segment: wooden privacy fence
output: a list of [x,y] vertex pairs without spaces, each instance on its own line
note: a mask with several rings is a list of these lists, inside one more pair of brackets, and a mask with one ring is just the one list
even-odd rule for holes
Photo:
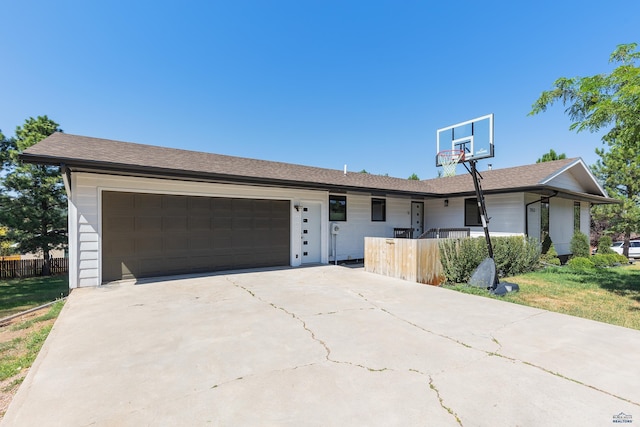
[[365,237],[365,271],[416,282],[434,285],[441,285],[445,280],[444,272],[440,259],[438,240],[432,239],[401,239]]
[[[29,259],[27,260],[0,260],[0,279],[35,277],[41,275],[44,263],[44,259]],[[51,274],[62,274],[68,272],[69,262],[68,258],[51,258]]]

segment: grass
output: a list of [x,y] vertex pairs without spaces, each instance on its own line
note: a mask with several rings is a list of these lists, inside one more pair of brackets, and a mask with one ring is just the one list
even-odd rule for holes
[[38,324],[57,317],[64,303],[63,301],[58,301],[50,307],[46,314],[22,323],[22,326],[16,330],[20,330],[28,328],[31,329],[26,335],[14,338],[10,341],[0,343],[0,381],[13,377],[23,370],[30,367],[36,358],[53,325],[47,324],[43,326]]
[[37,317],[17,324],[11,327],[12,330],[18,330],[27,329],[31,327],[36,323],[48,320],[57,318],[60,313],[62,309],[63,305],[62,301],[58,301],[52,305],[48,312],[43,315]]
[[485,290],[462,285],[449,287],[462,292],[497,298],[520,304],[640,330],[640,262],[634,265],[612,268],[603,268],[580,271],[573,270],[567,267],[549,268],[539,271],[500,280],[520,285],[520,292],[509,294],[503,297],[490,296]]
[[0,280],[0,319],[55,300],[68,295],[69,290],[68,285],[68,276],[56,276],[38,277],[18,279]]

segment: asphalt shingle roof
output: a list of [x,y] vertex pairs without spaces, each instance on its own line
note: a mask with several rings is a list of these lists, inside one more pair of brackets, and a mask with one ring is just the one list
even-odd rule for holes
[[[349,172],[345,175],[342,170],[338,170],[238,157],[117,141],[60,133],[55,133],[25,151],[21,156],[24,161],[33,163],[64,164],[71,168],[109,170],[135,174],[156,174],[227,181],[262,182],[279,185],[392,192],[439,197],[452,194],[473,193],[474,187],[471,175],[467,173],[458,176],[418,181],[363,173]],[[482,172],[482,187],[486,192],[512,190],[544,186],[543,182],[551,175],[580,160],[575,158]]]

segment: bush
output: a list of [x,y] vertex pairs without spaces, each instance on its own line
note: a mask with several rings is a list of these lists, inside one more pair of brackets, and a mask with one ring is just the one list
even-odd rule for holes
[[443,239],[439,241],[439,246],[441,262],[447,282],[454,283],[467,283],[472,273],[478,266],[488,255],[486,244],[484,238],[466,238],[464,239]]
[[578,231],[576,231],[573,236],[570,243],[570,249],[574,257],[590,257],[590,246],[588,237],[584,234]]
[[540,259],[543,263],[548,264],[559,266],[561,263],[556,250],[548,235],[545,239],[546,240],[548,239],[549,248],[548,246],[546,253],[543,254]]
[[493,244],[494,258],[496,262],[496,268],[500,276],[513,276],[534,270],[538,265],[540,257],[540,245],[537,240],[532,238],[526,239],[520,236],[510,236],[508,237],[498,237],[493,239]]
[[609,256],[609,254],[598,254],[594,255],[590,258],[595,267],[610,267],[614,265],[617,261],[617,260]]
[[612,240],[610,236],[601,236],[599,240],[598,239],[597,253],[600,254],[611,254],[615,253],[611,248],[612,244]]
[[614,254],[610,254],[611,256],[615,256],[618,262],[622,264],[627,264],[629,263],[629,259],[625,256],[621,254],[615,253]]
[[[444,239],[439,242],[441,261],[447,281],[451,283],[467,283],[476,268],[488,255],[485,237],[478,238],[454,239]],[[537,266],[540,256],[540,245],[536,239],[526,238],[519,236],[511,236],[509,237],[496,237],[492,239],[496,268],[500,276],[511,276],[534,270]]]
[[568,262],[569,267],[575,270],[582,270],[591,269],[595,267],[595,266],[591,259],[587,257],[572,257]]

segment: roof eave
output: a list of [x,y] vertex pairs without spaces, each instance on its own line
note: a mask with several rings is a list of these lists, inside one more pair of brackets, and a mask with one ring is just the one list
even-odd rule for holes
[[340,192],[362,192],[382,195],[380,194],[398,195],[410,197],[420,196],[426,198],[434,198],[438,196],[428,192],[407,191],[374,187],[355,186],[316,182],[307,182],[269,178],[232,175],[154,167],[138,166],[132,167],[131,165],[84,160],[45,156],[22,153],[19,158],[24,162],[29,163],[65,166],[73,172],[84,172],[130,176],[169,179],[179,179],[192,181],[216,183],[233,183],[249,185],[264,185],[283,188],[311,189]]
[[[540,185],[536,186],[530,186],[516,187],[501,189],[493,189],[483,190],[483,194],[487,195],[492,194],[502,194],[526,192],[538,194],[542,196],[555,196],[580,201],[584,201],[596,204],[617,204],[621,203],[620,201],[609,197],[570,191],[565,189],[549,186]],[[475,191],[464,191],[455,193],[443,194],[439,194],[437,198],[470,197],[476,197]]]

